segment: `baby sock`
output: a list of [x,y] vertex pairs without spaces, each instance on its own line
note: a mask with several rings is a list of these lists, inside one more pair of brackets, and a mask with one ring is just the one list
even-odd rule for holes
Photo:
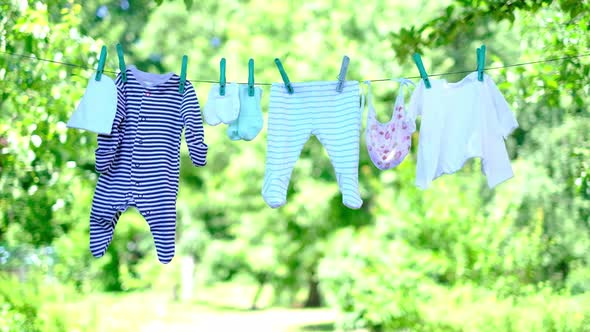
[[240,113],[237,120],[238,124],[238,133],[241,138],[247,141],[249,141],[255,138],[261,130],[263,126],[263,117],[261,109],[260,102],[262,91],[259,87],[254,87],[254,96],[249,96],[248,91],[248,85],[240,85],[239,93],[240,101]]
[[238,121],[236,118],[236,120],[230,123],[227,130],[227,134],[230,139],[235,141],[241,139],[240,135],[239,134]]
[[211,126],[215,126],[222,122],[217,115],[217,99],[219,95],[219,84],[213,84],[209,92],[207,102],[203,110],[203,114],[204,120]]
[[240,105],[238,87],[238,83],[231,83],[226,85],[225,94],[224,96],[220,96],[218,100],[217,111],[217,115],[222,122],[228,124],[234,121],[238,118],[240,110]]

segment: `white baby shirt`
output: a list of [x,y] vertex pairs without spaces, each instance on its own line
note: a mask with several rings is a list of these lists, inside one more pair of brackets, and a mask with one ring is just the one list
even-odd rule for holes
[[409,113],[410,118],[415,120],[418,115],[422,116],[419,140],[416,176],[416,186],[422,189],[428,188],[432,181],[444,174],[450,174],[460,170],[468,159],[475,157],[481,157],[482,171],[486,176],[490,189],[514,176],[504,141],[518,125],[517,121],[508,104],[490,77],[484,74],[483,82],[478,81],[476,72],[467,75],[461,82],[449,83],[443,79],[431,79],[431,88],[427,89],[422,80],[413,94],[410,102]]

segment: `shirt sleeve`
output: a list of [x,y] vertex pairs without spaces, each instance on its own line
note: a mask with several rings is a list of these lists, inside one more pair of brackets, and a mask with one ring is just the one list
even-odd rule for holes
[[97,139],[97,143],[98,147],[95,151],[95,167],[96,171],[102,174],[108,173],[111,169],[114,163],[116,156],[123,134],[122,126],[124,121],[126,105],[124,89],[124,84],[121,80],[119,73],[115,83],[117,90],[117,107],[110,134],[98,134]]
[[496,117],[498,125],[498,130],[500,135],[505,139],[519,126],[514,114],[511,110],[509,105],[504,97],[501,93],[496,85],[492,79],[487,78],[489,90],[489,92],[491,95],[495,110]]
[[192,163],[196,166],[205,166],[208,147],[204,141],[204,131],[200,107],[196,93],[192,84],[188,81],[185,82],[185,90],[181,106],[181,115],[184,127],[185,137],[189,151],[189,153]]
[[504,141],[512,132],[514,129],[518,128],[518,123],[507,102],[492,79],[486,76],[487,86],[491,104],[493,108],[488,110],[493,119],[495,117],[496,123],[491,128],[495,128],[495,134],[485,136],[484,153],[485,157],[482,160],[482,168],[486,176],[489,187],[493,188],[506,181],[514,176],[506,146]]

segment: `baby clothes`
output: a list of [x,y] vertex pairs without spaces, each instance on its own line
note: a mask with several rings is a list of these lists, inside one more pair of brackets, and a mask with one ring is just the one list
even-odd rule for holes
[[227,134],[230,139],[234,141],[240,140],[241,138],[239,134],[239,129],[238,122],[237,120],[231,123],[230,123],[227,129]]
[[224,96],[220,95],[220,88],[219,84],[213,84],[208,96],[208,101],[204,108],[203,115],[206,122],[211,126],[215,126],[222,122],[228,124],[237,119],[240,109],[240,103],[238,91],[238,85],[235,83],[230,83],[226,85]]
[[109,77],[103,74],[100,81],[96,81],[96,73],[91,75],[85,92],[81,101],[67,123],[67,127],[86,130],[100,134],[110,134],[116,113],[117,105],[117,89],[113,80]]
[[366,81],[368,88],[367,96],[368,102],[368,106],[366,136],[366,142],[369,155],[374,165],[381,170],[386,170],[395,167],[401,163],[410,150],[411,144],[411,135],[415,130],[415,122],[411,120],[406,116],[403,90],[404,86],[410,84],[414,85],[410,80],[400,79],[400,87],[390,122],[382,123],[378,121],[372,101],[370,81]]
[[483,82],[478,81],[476,71],[465,77],[461,82],[449,83],[443,79],[430,79],[431,88],[427,89],[422,81],[411,97],[409,113],[412,120],[418,115],[422,116],[419,140],[416,179],[416,186],[426,190],[433,180],[444,174],[450,174],[460,170],[468,159],[475,157],[481,157],[482,170],[486,176],[490,189],[511,178],[513,174],[509,158],[504,141],[518,125],[517,121],[510,109],[508,104],[490,77],[484,74]]
[[292,83],[295,93],[289,95],[283,83],[273,83],[271,90],[268,125],[268,134],[266,166],[262,195],[266,203],[274,209],[286,204],[287,192],[292,171],[304,145],[313,133],[327,151],[335,170],[336,176],[343,198],[343,202],[347,207],[356,209],[362,206],[358,185],[359,144],[361,120],[361,110],[359,106],[359,83],[355,81],[346,81],[342,93],[336,91],[337,82],[318,82]]
[[241,138],[247,141],[249,141],[255,138],[261,130],[263,126],[263,117],[260,103],[261,99],[262,91],[260,87],[254,87],[254,96],[249,96],[248,91],[248,85],[240,85],[240,114],[238,118],[238,131]]
[[262,91],[260,87],[254,87],[254,96],[249,96],[248,91],[248,85],[239,85],[239,94],[240,108],[239,115],[236,121],[232,122],[229,126],[227,132],[228,136],[233,140],[238,140],[242,139],[248,141],[252,140],[256,137],[263,127],[263,117],[260,103],[261,99]]
[[96,153],[96,170],[100,173],[93,199],[90,220],[90,250],[95,257],[103,256],[112,239],[115,226],[121,214],[130,206],[135,206],[147,221],[153,236],[158,258],[163,264],[172,261],[175,250],[176,197],[178,192],[180,140],[183,128],[192,163],[197,166],[205,166],[208,147],[204,142],[203,128],[198,100],[192,84],[186,80],[184,94],[179,93],[179,76],[171,73],[160,75],[142,72],[130,65],[127,70],[127,81],[124,85],[119,74],[116,80],[118,95],[117,112],[110,135],[99,135]]

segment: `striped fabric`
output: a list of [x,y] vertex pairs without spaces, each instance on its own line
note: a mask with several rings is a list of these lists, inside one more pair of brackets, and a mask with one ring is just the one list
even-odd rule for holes
[[179,154],[181,134],[184,129],[190,157],[195,166],[205,166],[208,147],[204,142],[204,135],[199,104],[194,88],[190,82],[186,81],[184,94],[179,93],[179,77],[171,73],[160,75],[142,72],[131,65],[127,70],[127,82],[123,83],[119,74],[116,80],[118,95],[117,111],[111,134],[98,136],[98,147],[96,151],[96,171],[100,172],[93,200],[90,219],[90,250],[95,257],[103,256],[112,239],[115,226],[121,214],[130,206],[136,207],[146,220],[153,236],[159,262],[166,263],[172,261],[175,251],[176,200],[178,189],[179,169],[180,159]]
[[337,179],[343,198],[343,204],[354,210],[362,206],[358,185],[359,143],[362,111],[359,106],[359,83],[355,81],[346,81],[342,93],[336,91],[337,82],[316,82],[292,83],[296,93],[289,95],[283,83],[274,83],[271,88],[268,122],[268,134],[266,166],[262,195],[266,203],[274,209],[285,204],[291,173],[304,145],[312,134],[316,136],[327,151],[335,171]]

